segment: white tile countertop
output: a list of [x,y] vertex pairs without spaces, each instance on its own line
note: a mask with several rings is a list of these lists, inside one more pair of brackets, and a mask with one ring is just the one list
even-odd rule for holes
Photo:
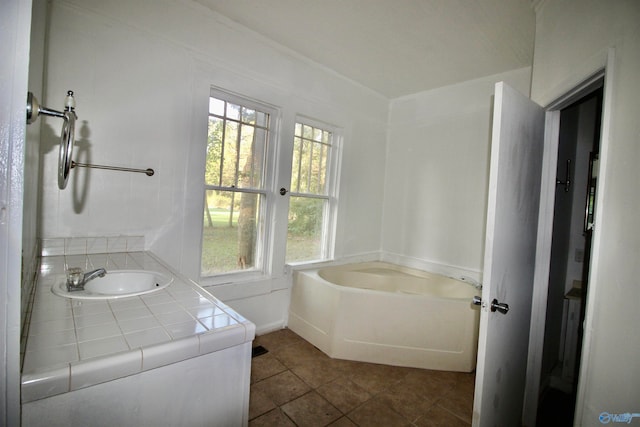
[[[173,271],[149,251],[121,253],[47,256],[42,258],[39,277],[37,281],[22,370],[22,403],[28,402],[79,389],[213,352],[254,340],[256,326],[196,284]],[[69,267],[80,267],[87,271],[102,267],[108,270],[154,270],[174,277],[173,283],[166,288],[144,295],[101,300],[79,300],[53,295],[51,286],[66,279],[65,270]]]

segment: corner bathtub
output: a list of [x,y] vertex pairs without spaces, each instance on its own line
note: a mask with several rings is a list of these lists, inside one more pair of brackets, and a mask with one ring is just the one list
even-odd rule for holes
[[475,369],[478,337],[479,311],[472,306],[471,300],[478,292],[471,284],[436,274],[381,262],[369,262],[294,272],[288,327],[331,357],[350,360],[438,370],[470,372]]

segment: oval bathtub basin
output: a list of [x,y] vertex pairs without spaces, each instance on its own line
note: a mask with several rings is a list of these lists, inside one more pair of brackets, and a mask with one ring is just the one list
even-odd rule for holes
[[463,298],[469,300],[479,291],[459,280],[433,273],[395,266],[390,264],[386,265],[379,263],[382,267],[377,266],[348,269],[344,267],[319,269],[318,274],[322,279],[339,286],[402,294],[419,295],[427,295],[445,298]]
[[52,286],[52,292],[57,295],[68,298],[79,299],[109,299],[126,297],[140,295],[154,292],[167,287],[172,283],[173,277],[155,271],[139,270],[115,270],[107,272],[106,276],[96,278],[86,283],[83,291],[75,291],[69,292],[66,287],[66,283],[63,281]]

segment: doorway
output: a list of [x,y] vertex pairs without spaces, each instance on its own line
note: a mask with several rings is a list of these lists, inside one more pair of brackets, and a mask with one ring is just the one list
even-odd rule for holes
[[537,425],[572,425],[574,417],[586,298],[588,283],[596,183],[597,179],[602,113],[604,78],[600,78],[591,87],[589,92],[576,101],[560,110],[560,117],[552,237],[541,373]]

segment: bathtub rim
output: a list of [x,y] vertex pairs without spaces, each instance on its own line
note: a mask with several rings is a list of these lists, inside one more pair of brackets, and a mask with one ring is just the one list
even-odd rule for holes
[[482,270],[433,261],[425,260],[387,252],[351,256],[338,259],[293,263],[287,264],[285,268],[286,274],[292,276],[294,272],[312,270],[330,267],[339,267],[352,264],[375,262],[379,262],[397,265],[407,268],[441,275],[468,283],[473,286],[478,288],[480,293],[482,286]]
[[[398,271],[407,274],[414,275],[405,270],[420,273],[435,274],[459,282],[461,286],[468,286],[470,293],[476,293],[481,292],[481,285],[471,278],[461,279],[462,278],[448,276],[437,272],[433,272],[397,264],[387,261],[374,260],[372,261],[360,261],[336,264],[332,263],[317,263],[313,267],[305,266],[307,268],[297,268],[293,269],[293,274],[305,274],[310,276],[328,286],[337,290],[348,292],[361,293],[365,293],[370,292],[382,294],[387,294],[399,297],[415,298],[420,297],[432,298],[450,301],[463,301],[467,300],[471,303],[472,295],[461,297],[452,297],[427,294],[413,294],[398,292],[392,292],[367,288],[361,288],[341,285],[332,282],[324,278],[320,275],[320,270],[334,268],[349,271],[349,267],[356,265],[365,265],[376,264],[393,267],[391,270]],[[423,277],[416,273],[414,276]]]

